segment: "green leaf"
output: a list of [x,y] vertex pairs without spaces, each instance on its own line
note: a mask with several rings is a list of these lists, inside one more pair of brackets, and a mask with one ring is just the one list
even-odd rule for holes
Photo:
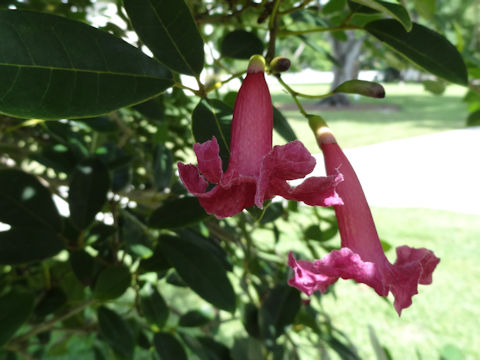
[[186,197],[182,198],[164,201],[161,206],[154,210],[148,221],[149,226],[156,228],[178,228],[194,224],[208,217],[208,215],[195,197]]
[[279,110],[275,107],[273,107],[273,124],[274,128],[278,134],[284,138],[287,142],[293,141],[297,139],[297,137],[294,131],[290,125],[287,120]]
[[131,283],[131,276],[129,268],[123,265],[116,265],[114,266],[105,268],[104,270],[100,272],[98,279],[96,281],[93,291],[93,296],[100,300],[108,300],[117,298],[121,296],[129,287]]
[[94,278],[95,272],[95,261],[93,257],[85,251],[81,250],[70,253],[69,261],[72,268],[73,272],[80,282],[85,286],[91,284]]
[[338,231],[338,230],[337,226],[332,226],[322,231],[318,225],[310,225],[304,232],[304,236],[306,239],[318,241],[320,242],[324,242],[329,240],[333,237],[335,236]]
[[435,14],[436,4],[436,0],[413,0],[414,5],[415,9],[418,13],[418,14],[426,19],[431,20]]
[[478,111],[473,112],[468,115],[467,122],[467,126],[480,126],[480,110],[476,110]]
[[173,236],[164,236],[160,238],[159,245],[165,256],[172,264],[182,278],[190,287],[194,291],[202,298],[218,308],[231,312],[235,311],[235,294],[232,286],[227,276],[225,267],[217,255],[210,250],[210,246],[205,239],[199,236],[191,236],[186,232],[179,237]]
[[347,1],[345,0],[331,0],[323,6],[322,11],[325,15],[329,15],[334,13],[343,11],[346,5]]
[[124,0],[124,6],[128,14],[134,28],[140,38],[149,48],[157,58],[170,68],[178,72],[189,75],[198,75],[202,71],[204,64],[204,56],[203,41],[197,28],[191,13],[184,0]]
[[121,107],[137,103],[159,94],[173,84],[171,75],[161,64],[145,55],[142,51],[114,36],[80,22],[53,15],[16,10],[14,11],[0,11],[0,106],[0,112],[17,117],[52,119],[88,117],[104,114]]
[[262,345],[260,341],[253,338],[247,338],[235,338],[233,348],[232,346],[231,353],[233,360],[258,359],[263,359],[265,358]]
[[171,359],[180,360],[187,360],[187,356],[185,351],[182,345],[178,339],[173,335],[169,333],[163,332],[159,332],[154,335],[153,343],[158,355],[161,360],[173,360]]
[[264,338],[271,339],[275,339],[283,333],[284,327],[291,324],[300,308],[301,302],[299,292],[295,289],[287,285],[277,285],[268,295],[259,312],[260,331]]
[[196,310],[191,310],[181,316],[179,320],[178,325],[182,327],[196,327],[203,326],[209,323],[212,319],[204,313],[202,311]]
[[42,318],[57,311],[64,305],[65,305],[68,299],[64,291],[60,288],[56,287],[52,287],[45,292],[42,297],[40,301],[35,306],[34,312],[37,317]]
[[43,228],[53,231],[60,231],[62,226],[60,217],[52,199],[50,192],[38,181],[36,177],[19,170],[10,169],[0,170],[0,221],[8,224],[14,227],[20,227]]
[[211,338],[212,337],[203,336],[201,337],[197,337],[196,340],[202,345],[204,352],[207,352],[207,356],[212,360],[231,360],[230,352],[229,348],[225,345]]
[[115,352],[125,358],[132,358],[135,344],[132,332],[128,324],[115,312],[105,307],[100,307],[97,311],[98,320],[101,334],[102,334],[106,341]]
[[54,232],[48,229],[40,228],[32,228],[14,227],[7,231],[0,232],[0,264],[17,264],[46,259],[55,255],[65,247],[63,240]]
[[169,186],[171,179],[173,175],[173,157],[171,152],[164,144],[159,144],[155,147],[153,163],[154,180],[155,186],[158,191],[162,191]]
[[164,299],[158,291],[157,289],[153,288],[149,294],[140,296],[140,306],[143,314],[147,321],[151,324],[157,326],[160,330],[164,326],[168,318],[169,313],[169,309]]
[[446,85],[444,81],[440,80],[435,80],[437,81],[431,80],[425,80],[422,82],[425,90],[435,95],[440,95],[444,93],[446,89]]
[[84,229],[94,220],[95,216],[102,208],[107,198],[107,193],[110,186],[110,180],[107,167],[99,159],[91,159],[85,161],[78,165],[73,174],[70,185],[68,200],[71,216],[71,222],[80,229]]
[[233,109],[221,101],[216,99],[209,100],[203,98],[195,108],[192,115],[192,130],[196,142],[202,143],[211,139],[215,136],[219,145],[222,162],[224,170],[227,169],[229,157],[229,148],[231,132],[231,124],[233,113]]
[[264,45],[262,41],[258,38],[256,34],[243,30],[235,30],[230,32],[222,39],[220,47],[220,52],[223,57],[228,57],[236,59],[248,59],[252,56],[258,54],[262,54],[264,49]]
[[408,33],[412,28],[412,23],[409,15],[407,10],[401,5],[396,4],[384,1],[370,0],[351,0],[362,5],[376,10],[382,13],[386,14],[390,16],[399,22]]
[[431,73],[454,83],[466,85],[468,81],[467,70],[461,55],[455,47],[443,36],[421,25],[414,23],[411,31],[407,32],[394,20],[385,19],[372,22],[366,25],[365,29],[370,33],[410,60]]
[[30,316],[32,312],[34,304],[34,298],[32,294],[15,290],[14,290],[0,297],[0,309],[2,309],[0,316],[0,346],[4,345],[16,332]]

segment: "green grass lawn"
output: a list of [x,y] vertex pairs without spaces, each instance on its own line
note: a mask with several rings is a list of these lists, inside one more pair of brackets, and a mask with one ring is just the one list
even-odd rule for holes
[[[426,92],[421,84],[409,84],[385,84],[386,97],[382,99],[374,99],[362,97],[352,98],[352,104],[371,105],[371,109],[361,111],[357,108],[332,110],[312,107],[318,100],[302,100],[302,104],[308,107],[307,111],[323,116],[333,130],[342,147],[348,148],[376,143],[391,140],[415,136],[464,127],[467,114],[466,105],[461,100],[465,92],[464,88],[457,86],[449,86],[443,96],[436,96]],[[273,102],[280,107],[285,106],[289,109],[282,109],[282,113],[286,116],[297,135],[311,152],[318,152],[317,145],[305,119],[293,106],[294,103],[290,96],[275,86],[272,91]],[[311,94],[321,94],[328,91],[328,86],[322,85],[313,85],[294,86],[295,90]],[[282,139],[276,136],[275,143],[283,143]]]

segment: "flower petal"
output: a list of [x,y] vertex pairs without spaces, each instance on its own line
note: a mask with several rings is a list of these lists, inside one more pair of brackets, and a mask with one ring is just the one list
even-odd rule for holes
[[198,163],[198,167],[204,178],[210,182],[216,184],[220,182],[221,177],[223,173],[222,167],[222,163],[221,159],[219,155],[219,146],[216,138],[212,136],[212,140],[207,141],[203,143],[196,143],[193,148],[196,155]]
[[197,166],[189,164],[185,164],[178,162],[177,164],[180,178],[187,189],[191,193],[196,196],[205,192],[206,188],[208,187],[208,183],[200,176]]

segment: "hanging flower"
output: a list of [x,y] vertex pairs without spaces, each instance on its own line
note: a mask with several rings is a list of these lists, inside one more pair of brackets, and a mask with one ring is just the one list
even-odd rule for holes
[[273,114],[271,98],[264,76],[265,63],[261,56],[254,56],[250,61],[245,79],[238,93],[234,108],[232,123],[229,164],[225,173],[223,172],[218,143],[215,137],[208,141],[193,145],[198,162],[197,166],[178,163],[179,175],[187,190],[197,197],[201,205],[207,212],[220,218],[232,216],[255,204],[262,209],[264,201],[278,195],[290,200],[303,201],[310,205],[327,206],[341,204],[342,201],[335,192],[335,188],[342,179],[341,174],[337,173],[327,177],[311,177],[293,189],[286,181],[302,178],[311,172],[315,166],[316,161],[300,141],[294,141],[282,146],[276,146],[272,148]]
[[412,296],[418,293],[417,288],[418,284],[430,284],[432,280],[432,274],[440,259],[436,257],[432,251],[424,248],[411,248],[407,246],[401,246],[396,249],[397,261],[392,265],[385,256],[374,223],[369,207],[359,181],[351,165],[328,128],[324,127],[317,117],[312,117],[310,123],[317,132],[317,138],[324,155],[327,174],[335,174],[340,170],[344,176],[344,180],[337,188],[338,195],[343,199],[344,205],[340,206],[334,206],[341,238],[341,249],[333,251],[321,259],[312,262],[304,260],[296,260],[293,255],[289,254],[288,264],[294,271],[294,276],[289,280],[289,284],[309,295],[318,290],[324,292],[340,277],[344,279],[353,279],[358,282],[366,284],[373,288],[379,296],[387,296],[390,290],[395,298],[394,307],[400,316],[402,310],[412,304]]

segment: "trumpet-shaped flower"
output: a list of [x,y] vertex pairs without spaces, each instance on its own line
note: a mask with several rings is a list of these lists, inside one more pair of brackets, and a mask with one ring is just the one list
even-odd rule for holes
[[342,181],[342,174],[336,173],[327,177],[310,177],[294,189],[286,181],[305,177],[313,170],[316,161],[300,141],[294,141],[282,146],[276,146],[272,148],[273,116],[271,97],[264,76],[264,63],[262,57],[253,57],[249,64],[247,75],[238,93],[233,112],[229,161],[227,170],[223,173],[218,143],[215,137],[208,141],[193,145],[198,162],[197,166],[178,163],[179,175],[187,190],[199,199],[200,204],[207,212],[220,218],[232,216],[255,204],[261,209],[264,202],[278,195],[290,200],[303,201],[309,205],[328,206],[342,203],[335,190],[338,183]]
[[324,292],[340,277],[344,279],[353,279],[358,282],[366,284],[374,289],[381,296],[387,296],[390,290],[395,298],[394,307],[400,316],[402,310],[412,304],[412,296],[418,293],[417,288],[418,284],[430,284],[432,280],[432,274],[440,259],[435,256],[432,251],[424,248],[411,248],[407,246],[401,246],[396,249],[397,259],[393,265],[389,262],[383,251],[368,204],[359,181],[351,165],[328,128],[323,127],[317,133],[317,138],[324,155],[327,174],[335,174],[340,170],[344,176],[344,181],[337,186],[338,195],[343,199],[344,205],[334,207],[336,214],[341,240],[341,249],[332,251],[321,259],[312,262],[304,260],[296,260],[293,255],[289,254],[288,264],[294,271],[294,276],[289,280],[289,284],[309,295],[318,290]]

